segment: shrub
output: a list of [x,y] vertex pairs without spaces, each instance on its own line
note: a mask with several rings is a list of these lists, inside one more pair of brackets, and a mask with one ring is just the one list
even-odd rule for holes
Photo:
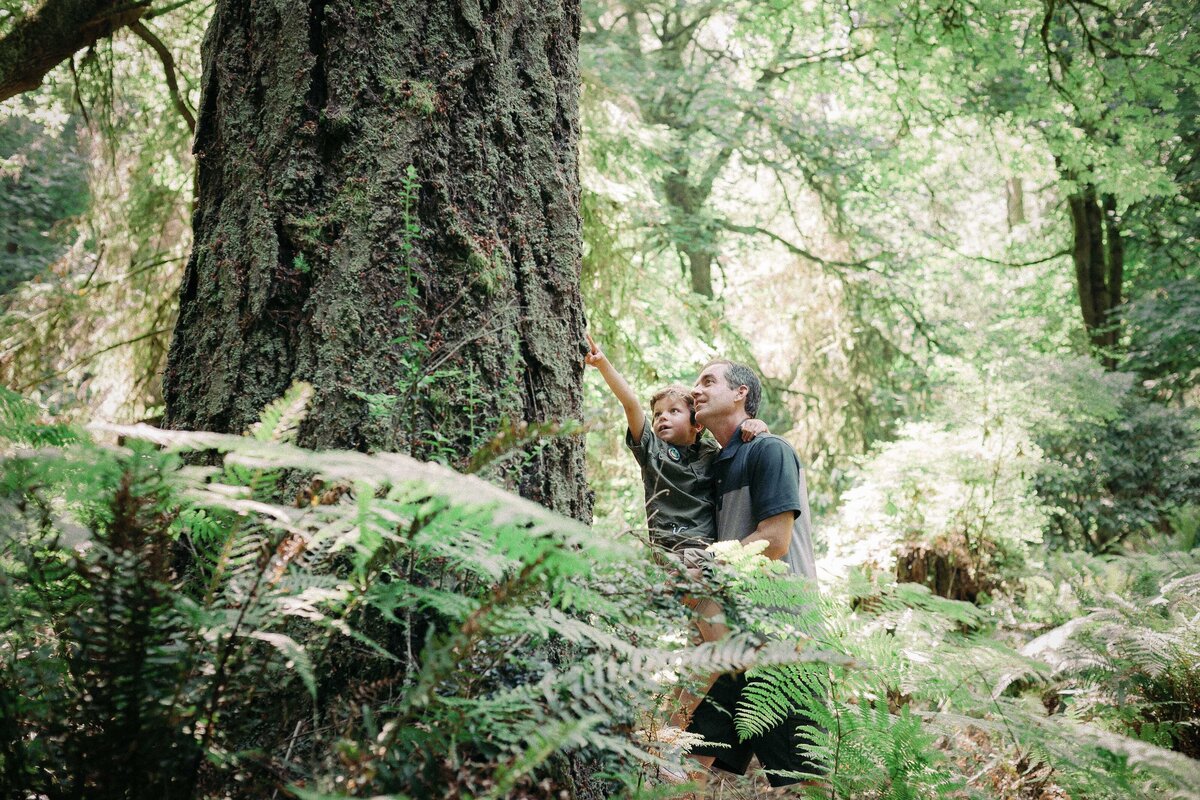
[[1081,719],[1095,720],[1109,728],[1196,758],[1200,755],[1200,631],[1194,622],[1200,611],[1200,551],[1149,556],[1081,558],[1078,554],[1058,562],[1058,579],[1069,588],[1073,607],[1078,616],[1027,645],[1027,652],[1053,665],[1050,709]]
[[851,564],[870,563],[901,578],[924,584],[943,596],[974,601],[997,590],[1010,577],[1021,573],[1031,544],[1039,542],[1045,514],[1033,494],[1029,475],[1037,453],[1018,426],[948,428],[931,423],[905,425],[898,440],[880,445],[859,470],[858,485],[846,493],[840,513],[829,534],[832,555]]
[[1037,441],[1044,456],[1035,476],[1036,495],[1051,509],[1047,525],[1048,541],[1061,548],[1083,548],[1094,553],[1109,552],[1134,536],[1169,531],[1172,514],[1195,498],[1200,488],[1200,419],[1192,409],[1163,406],[1131,390],[1122,399],[1117,414],[1108,419],[1080,421],[1076,426],[1038,432]]
[[1194,277],[1185,277],[1159,286],[1126,305],[1120,314],[1131,339],[1123,366],[1145,378],[1155,393],[1169,399],[1183,395],[1200,381],[1200,342],[1195,320],[1200,312],[1200,282]]

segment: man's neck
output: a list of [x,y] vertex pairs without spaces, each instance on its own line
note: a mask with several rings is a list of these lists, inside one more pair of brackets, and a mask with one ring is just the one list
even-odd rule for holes
[[722,420],[715,424],[708,425],[710,431],[721,446],[724,447],[732,440],[738,428],[750,416],[743,413],[744,414],[734,415],[725,420]]

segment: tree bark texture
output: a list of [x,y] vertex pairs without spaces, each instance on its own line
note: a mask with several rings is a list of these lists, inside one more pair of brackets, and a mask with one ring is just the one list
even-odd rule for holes
[[1115,349],[1119,342],[1119,324],[1112,312],[1121,303],[1122,293],[1124,252],[1114,198],[1110,196],[1099,197],[1094,185],[1086,184],[1068,198],[1072,225],[1073,243],[1072,254],[1083,321],[1090,341],[1108,368],[1116,368]]
[[1026,217],[1023,188],[1023,182],[1021,177],[1011,177],[1005,181],[1007,221],[1009,230],[1012,231],[1026,222]]
[[[313,0],[307,3],[219,0],[203,46],[202,98],[195,145],[198,168],[195,243],[180,292],[180,315],[164,380],[169,427],[239,432],[254,422],[263,406],[299,378],[313,383],[317,396],[299,435],[305,446],[407,451],[460,464],[500,428],[519,432],[523,423],[580,419],[584,320],[578,285],[581,245],[578,169],[578,0],[503,0],[489,5],[467,0]],[[529,452],[506,477],[525,496],[576,518],[589,518],[581,436],[555,438]]]
[[0,103],[18,94],[38,88],[47,73],[80,50],[111,34],[115,30],[135,22],[149,10],[150,2],[130,2],[126,0],[48,0],[36,12],[18,21],[0,41]]

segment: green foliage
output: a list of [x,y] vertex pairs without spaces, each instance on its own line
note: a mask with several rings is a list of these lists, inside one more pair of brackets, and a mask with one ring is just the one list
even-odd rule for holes
[[1106,552],[1136,537],[1168,530],[1171,512],[1193,500],[1200,487],[1200,421],[1192,409],[1161,406],[1136,391],[1127,391],[1114,415],[1107,419],[1076,422],[1072,428],[1047,431],[1037,438],[1044,457],[1035,477],[1037,496],[1052,509],[1047,530],[1057,546],[1084,548],[1092,552]]
[[[10,387],[35,394],[40,403],[77,419],[134,420],[154,415],[162,403],[159,381],[175,310],[182,267],[190,244],[192,173],[191,134],[167,88],[159,55],[128,29],[122,29],[50,72],[43,88],[7,102],[0,114],[4,130],[40,131],[13,154],[1,148],[6,164],[26,164],[28,176],[0,194],[0,229],[12,224],[27,234],[38,233],[37,247],[23,241],[15,254],[5,255],[0,242],[0,260],[31,258],[25,265],[38,270],[38,279],[9,287],[0,314],[0,377]],[[149,25],[174,56],[184,102],[195,109],[199,94],[199,45],[212,5],[167,3]]]
[[826,530],[830,554],[852,565],[869,564],[929,586],[942,595],[973,600],[997,591],[1006,579],[1021,574],[1047,523],[1046,513],[1035,494],[1032,476],[1038,453],[1024,419],[1010,412],[1005,400],[1010,387],[965,370],[952,383],[948,420],[906,424],[897,440],[876,446],[875,454],[862,462],[854,487],[847,491],[836,522]]
[[71,245],[71,219],[83,211],[87,203],[86,162],[78,143],[78,120],[72,119],[58,132],[28,116],[0,115],[0,295],[8,292],[16,285],[47,269]]
[[1146,379],[1151,390],[1169,400],[1196,386],[1200,378],[1200,334],[1194,321],[1200,317],[1200,282],[1193,276],[1164,284],[1130,303],[1122,312],[1122,319],[1130,338],[1124,365]]
[[[858,49],[846,40],[851,11],[832,3],[701,4],[680,8],[667,2],[602,2],[585,3],[580,59],[585,82],[582,110],[586,135],[583,148],[584,288],[593,334],[639,385],[650,387],[695,373],[696,366],[717,354],[753,364],[763,373],[767,399],[764,414],[773,431],[790,437],[813,469],[813,505],[820,512],[832,507],[842,486],[842,461],[889,433],[922,384],[920,314],[892,270],[894,258],[877,234],[891,228],[845,213],[871,159],[891,150],[891,141],[873,128],[856,125],[824,102],[828,91],[863,102],[854,79],[838,67]],[[593,436],[601,465],[592,470],[624,497],[631,492],[618,462],[619,435]]]
[[[1195,753],[1194,558],[1146,556],[1091,558],[1072,549],[1190,548],[1196,543],[1196,419],[1197,46],[1189,3],[767,3],[601,2],[585,4],[582,23],[583,281],[593,332],[641,389],[684,378],[714,353],[758,363],[769,376],[771,427],[794,440],[809,462],[817,511],[842,510],[823,533],[833,559],[868,567],[825,595],[782,578],[760,579],[754,557],[726,553],[713,576],[736,638],[694,651],[675,649],[683,616],[669,578],[610,530],[641,525],[641,486],[621,440],[620,413],[596,381],[585,399],[592,481],[603,526],[588,533],[472,481],[395,457],[308,453],[286,446],[304,399],[294,394],[246,439],[135,432],[122,448],[102,447],[10,393],[0,393],[0,425],[6,432],[0,541],[2,775],[28,794],[100,794],[105,756],[141,765],[147,793],[268,795],[280,786],[319,796],[380,792],[533,795],[559,778],[564,747],[597,757],[623,793],[636,794],[649,753],[629,742],[670,673],[760,664],[738,724],[749,733],[800,707],[815,719],[808,741],[841,797],[960,795],[1117,798],[1195,795],[1195,765],[1158,746]],[[160,405],[157,382],[189,234],[191,167],[187,133],[163,87],[158,59],[120,32],[50,76],[48,89],[7,107],[0,132],[0,245],[0,267],[45,278],[13,288],[0,328],[0,372],[54,411],[91,406],[105,419],[137,419]],[[412,313],[430,281],[410,258],[420,235],[421,181],[411,166],[386,190],[403,211],[398,373],[358,398],[382,430],[370,441],[508,481],[559,428],[511,422],[520,375],[500,404],[482,397],[470,342],[440,340],[438,322]],[[1113,195],[1126,249],[1125,373],[1106,374],[1083,358],[1063,199],[1087,180]],[[211,5],[183,6],[155,23],[179,62],[186,103],[198,102],[199,37]],[[469,314],[471,293],[495,293],[503,251],[464,237],[448,312]],[[390,79],[383,88],[406,114],[429,114],[435,93],[424,83]],[[1078,621],[1034,660],[1008,647],[1034,629]],[[712,258],[715,301],[691,291],[692,259]],[[295,506],[279,501],[280,475],[314,475]],[[370,209],[371,184],[346,182],[344,214]],[[214,467],[186,466],[138,439],[153,439]],[[1025,187],[1021,219],[1005,213],[1005,184]],[[783,666],[799,643],[821,661]],[[6,3],[0,31],[33,4]]]
[[1055,572],[1062,585],[1069,588],[1069,598],[1059,604],[1071,619],[1027,645],[1026,650],[1054,666],[1046,690],[1058,713],[1097,722],[1108,728],[1195,758],[1200,754],[1200,740],[1194,722],[1200,715],[1200,644],[1194,619],[1200,611],[1200,552],[1108,559],[1084,559],[1079,556],[1058,561]]
[[[176,459],[143,446],[134,447],[125,458],[97,449],[85,463],[66,455],[12,458],[4,468],[4,533],[0,548],[5,577],[0,587],[3,596],[4,658],[0,689],[6,729],[0,757],[6,790],[14,795],[106,793],[114,763],[125,763],[151,794],[185,795],[194,777],[194,766],[201,752],[191,730],[203,723],[204,711],[184,706],[203,697],[194,692],[185,636],[187,611],[177,602],[171,579],[171,540],[163,520],[171,506],[171,493],[161,477]],[[178,696],[179,706],[166,708],[163,701]]]
[[[6,728],[0,766],[7,788],[20,794],[56,794],[87,786],[97,795],[131,790],[124,781],[135,774],[148,794],[204,798],[235,784],[259,794],[295,781],[323,793],[391,792],[423,797],[451,782],[497,798],[524,786],[562,751],[585,750],[634,786],[640,766],[657,760],[628,736],[657,697],[668,669],[736,669],[803,658],[790,643],[771,648],[741,637],[682,654],[666,637],[683,620],[679,600],[650,590],[666,579],[660,570],[581,527],[481,481],[401,456],[306,452],[289,444],[310,393],[300,384],[267,409],[249,437],[159,431],[148,427],[105,429],[127,437],[124,447],[101,446],[82,436],[61,449],[11,451],[3,463],[3,634],[0,694]],[[271,494],[278,475],[290,469],[314,476],[313,490],[288,507]],[[53,440],[29,431],[34,411],[10,397],[5,437],[29,443]],[[224,466],[184,466],[181,454],[218,453]],[[117,757],[132,765],[128,773],[108,769]]]
[[405,169],[401,182],[399,196],[402,212],[403,227],[400,244],[402,261],[411,272],[412,251],[421,237],[421,231],[418,213],[418,206],[420,191],[420,181],[415,166],[409,164]]
[[[540,796],[564,788],[560,755],[572,751],[602,766],[612,796],[636,796],[653,766],[675,759],[636,735],[669,685],[716,671],[748,671],[752,679],[735,722],[745,735],[801,710],[813,723],[801,731],[805,749],[839,798],[954,796],[973,776],[942,751],[971,723],[992,743],[1059,772],[1057,783],[1088,783],[1096,764],[1121,764],[1122,786],[1185,787],[1191,773],[1156,747],[1089,732],[1067,717],[1041,718],[995,688],[1041,681],[1050,668],[989,638],[989,616],[972,604],[939,598],[922,586],[854,575],[843,591],[822,594],[809,582],[778,574],[778,564],[733,543],[716,548],[708,579],[697,585],[664,572],[632,549],[466,475],[397,455],[305,451],[287,443],[303,415],[308,389],[301,384],[269,407],[248,437],[129,428],[97,428],[126,438],[124,446],[100,446],[81,434],[36,433],[36,411],[12,396],[5,401],[6,441],[59,447],[8,450],[2,473],[0,695],[0,775],[17,794],[121,793],[130,773],[150,795],[214,797],[232,788],[262,796],[282,787],[308,798],[387,793],[421,798],[448,788],[481,797]],[[1116,674],[1146,712],[1139,733],[1160,744],[1186,730],[1151,685],[1179,693],[1189,672],[1171,668],[1140,676],[1125,661]],[[1171,653],[1195,604],[1195,580],[1155,583],[1149,577],[1137,585],[1159,598],[1135,612],[1158,615],[1153,654]],[[733,636],[697,647],[680,647],[684,593],[711,595],[724,607]],[[311,474],[313,487],[286,506],[270,493],[280,473]],[[116,757],[138,769],[117,774],[108,768]],[[205,452],[218,466],[184,465]]]
[[1146,541],[1148,536],[1173,532],[1172,519],[1186,530],[1187,516],[1178,516],[1197,492],[1197,422],[1191,409],[1162,406],[1132,388],[1132,375],[1105,372],[1090,362],[1047,355],[998,360],[994,354],[981,368],[959,359],[940,359],[942,404],[932,409],[927,422],[907,424],[897,440],[877,446],[873,455],[863,460],[835,521],[824,530],[832,557],[851,565],[871,564],[950,596],[981,601],[1018,586],[1013,582],[1040,564],[1040,544],[1099,552]]
[[37,447],[62,445],[75,441],[79,434],[70,427],[60,424],[49,424],[38,420],[38,409],[19,395],[4,387],[0,387],[0,430],[4,430],[5,439],[13,445]]
[[[752,631],[779,636],[783,609],[799,608],[807,625],[806,646],[827,654],[821,662],[756,667],[737,713],[737,725],[746,734],[762,731],[797,711],[812,721],[801,730],[802,747],[819,766],[818,774],[828,788],[810,790],[809,796],[845,798],[881,797],[904,798],[961,797],[964,789],[978,796],[1003,796],[1001,784],[1030,782],[1034,793],[1061,787],[1088,797],[1151,798],[1157,792],[1190,797],[1200,770],[1193,761],[1096,726],[1102,715],[1047,715],[1038,695],[1057,668],[1042,661],[1045,651],[1027,654],[1002,643],[990,614],[969,603],[937,597],[924,587],[853,571],[842,589],[816,597],[800,583],[782,580],[754,567],[737,571],[738,590],[723,600]],[[773,584],[766,602],[747,601],[760,584]],[[1026,779],[1006,774],[1008,760],[1021,764]],[[1080,683],[1058,682],[1067,700]],[[1166,701],[1156,708],[1160,714],[1178,710]],[[1195,566],[1176,562],[1179,573],[1195,572]],[[1110,709],[1120,705],[1110,692],[1104,699]],[[1093,681],[1101,692],[1109,684]]]

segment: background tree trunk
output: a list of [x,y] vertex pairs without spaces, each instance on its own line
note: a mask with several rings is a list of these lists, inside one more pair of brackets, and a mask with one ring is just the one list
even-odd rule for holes
[[705,207],[712,192],[690,182],[686,165],[686,155],[682,155],[683,167],[669,173],[663,181],[663,193],[670,217],[670,234],[678,251],[686,259],[691,291],[710,299],[714,297],[712,278],[712,267],[716,253],[715,235],[710,221],[706,219]]
[[1007,221],[1010,232],[1026,222],[1026,217],[1022,178],[1018,176],[1009,178],[1005,181]]
[[[403,450],[460,464],[501,426],[581,417],[583,314],[578,284],[581,243],[578,170],[578,8],[576,0],[502,0],[496,4],[386,0],[314,0],[306,5],[220,0],[204,43],[203,92],[195,145],[198,167],[195,243],[181,288],[180,311],[164,381],[169,427],[241,432],[297,378],[313,383],[317,397],[299,436],[305,446]],[[508,476],[526,497],[578,518],[589,518],[581,436],[551,440]]]
[[1121,302],[1122,292],[1124,251],[1113,197],[1107,195],[1101,200],[1094,186],[1086,184],[1068,198],[1072,226],[1073,244],[1072,253],[1083,321],[1090,341],[1108,369],[1116,367],[1116,348],[1119,342],[1119,322],[1111,313]]

